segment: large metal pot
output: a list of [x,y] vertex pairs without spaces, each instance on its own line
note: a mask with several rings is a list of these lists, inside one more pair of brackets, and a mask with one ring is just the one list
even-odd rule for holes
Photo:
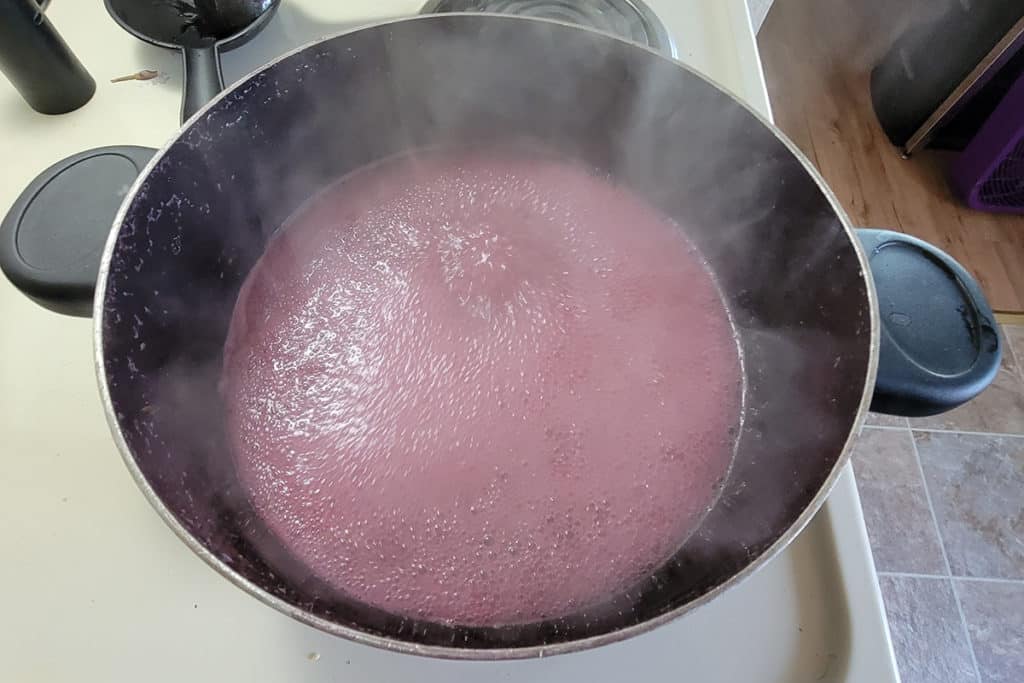
[[[969,276],[938,252],[891,234],[873,232],[871,254],[898,278],[900,260],[949,301],[930,300],[929,327],[946,349],[932,354],[941,368],[915,362],[932,352],[902,316],[899,330],[884,335],[867,255],[820,176],[771,125],[700,75],[645,48],[559,22],[471,14],[425,16],[365,28],[299,49],[248,77],[198,113],[148,164],[123,203],[103,255],[95,298],[96,369],[111,428],[132,475],[164,520],[197,554],[230,580],[268,605],[325,631],[392,650],[450,658],[493,659],[557,654],[620,640],[681,616],[745,579],[789,543],[818,509],[845,463],[851,439],[872,401],[881,345],[887,383],[875,406],[912,413],[933,412],[966,400],[991,380],[1000,351],[990,312]],[[353,169],[404,150],[454,141],[488,141],[525,136],[604,169],[686,227],[712,264],[734,318],[746,366],[744,418],[733,469],[718,504],[670,562],[599,615],[493,629],[415,622],[359,605],[303,572],[261,524],[238,487],[224,443],[218,380],[226,329],[240,286],[273,232],[311,195]],[[901,308],[913,286],[901,286],[883,305]]]

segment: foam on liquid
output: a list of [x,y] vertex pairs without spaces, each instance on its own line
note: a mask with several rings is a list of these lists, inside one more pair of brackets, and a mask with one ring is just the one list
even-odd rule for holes
[[575,165],[527,153],[437,151],[390,160],[348,176],[306,204],[273,239],[242,288],[226,345],[223,383],[230,441],[240,478],[259,514],[289,550],[318,577],[358,600],[400,615],[470,625],[521,623],[583,611],[628,589],[673,555],[712,503],[729,466],[740,401],[740,363],[728,316],[702,259],[675,225],[635,195]]

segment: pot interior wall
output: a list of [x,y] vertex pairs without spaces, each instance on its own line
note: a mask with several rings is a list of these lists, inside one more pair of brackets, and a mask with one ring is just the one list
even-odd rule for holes
[[[438,15],[369,28],[309,47],[270,66],[220,99],[168,148],[129,205],[110,263],[102,319],[104,368],[117,418],[135,464],[172,515],[203,547],[261,590],[335,624],[412,643],[471,648],[517,648],[600,635],[646,621],[687,605],[748,566],[786,532],[815,498],[839,460],[863,396],[870,358],[870,305],[859,263],[846,231],[814,179],[775,134],[730,97],[678,65],[637,47],[569,26],[504,17]],[[276,228],[309,196],[352,169],[402,151],[438,144],[483,144],[532,140],[602,169],[648,198],[687,229],[708,257],[735,319],[746,370],[745,414],[733,470],[718,504],[673,560],[642,586],[583,617],[500,629],[462,628],[419,623],[374,611],[329,590],[292,561],[256,519],[238,488],[223,440],[218,384],[223,340],[239,286]]]

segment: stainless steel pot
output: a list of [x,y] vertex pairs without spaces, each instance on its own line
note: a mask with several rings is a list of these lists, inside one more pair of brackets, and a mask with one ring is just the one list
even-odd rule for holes
[[[707,602],[749,576],[789,543],[818,509],[847,460],[849,445],[874,397],[878,407],[910,413],[935,412],[967,399],[990,382],[999,360],[999,343],[988,308],[969,275],[938,251],[895,234],[874,232],[866,252],[816,171],[774,127],[702,76],[647,49],[592,31],[546,20],[467,14],[426,16],[369,27],[301,48],[254,73],[201,110],[146,166],[121,208],[104,252],[95,297],[97,373],[111,428],[134,479],[158,512],[189,547],[224,576],[262,601],[324,631],[387,649],[440,657],[478,659],[532,657],[598,646],[649,630]],[[238,486],[224,443],[218,383],[223,342],[239,287],[271,235],[302,202],[341,175],[383,157],[422,146],[528,138],[606,170],[686,227],[715,270],[736,325],[746,367],[744,418],[733,469],[718,504],[671,561],[625,595],[613,596],[601,614],[498,628],[465,627],[420,622],[377,611],[323,585],[294,561],[261,523]],[[888,323],[916,288],[899,280],[908,267],[929,290],[928,316]],[[883,319],[869,271],[869,259],[884,276]],[[880,349],[886,372],[874,394]]]

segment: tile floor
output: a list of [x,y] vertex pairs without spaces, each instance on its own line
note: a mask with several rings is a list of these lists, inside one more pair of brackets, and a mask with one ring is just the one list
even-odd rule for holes
[[1024,326],[1004,326],[1004,359],[1000,374],[990,389],[966,406],[940,417],[915,420],[872,415],[863,430],[852,457],[903,683],[1024,683],[1024,366]]

